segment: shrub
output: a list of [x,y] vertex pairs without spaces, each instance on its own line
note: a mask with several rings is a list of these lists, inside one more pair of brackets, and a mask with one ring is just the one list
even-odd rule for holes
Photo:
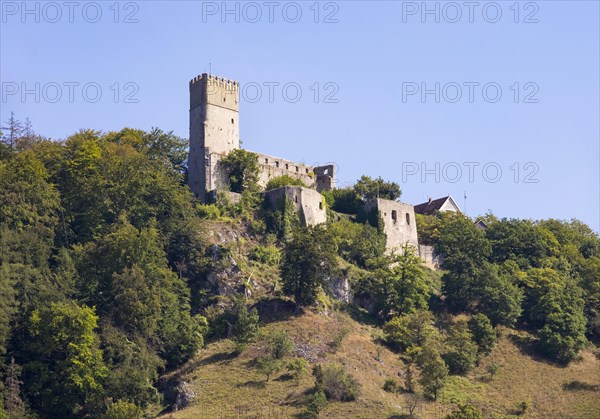
[[490,381],[496,375],[499,369],[499,365],[497,363],[493,362],[486,367],[486,370],[490,376]]
[[221,218],[221,212],[218,206],[213,204],[199,204],[197,207],[197,213],[200,218],[211,219],[215,220]]
[[466,374],[474,367],[477,357],[478,347],[472,340],[471,334],[465,321],[457,321],[452,327],[447,342],[449,349],[443,354],[443,358],[452,374]]
[[394,393],[399,392],[401,387],[400,386],[396,379],[390,378],[386,379],[383,386],[383,390],[387,392]]
[[286,331],[281,330],[276,332],[271,333],[267,338],[267,343],[268,351],[271,356],[276,359],[281,359],[293,352],[294,348],[294,344],[289,335]]
[[307,373],[310,364],[305,358],[301,357],[297,357],[289,361],[287,366],[287,370],[289,371],[296,383],[299,383],[301,377]]
[[479,410],[470,404],[460,404],[452,413],[446,416],[446,419],[483,419],[483,416],[480,410]]
[[337,212],[348,214],[357,214],[362,208],[362,202],[356,192],[352,189],[334,189],[331,191],[326,191],[322,192],[325,198],[328,207]]
[[288,175],[283,175],[281,176],[275,177],[269,180],[265,188],[266,191],[279,188],[285,186],[302,186],[307,187],[301,180]]
[[281,256],[280,251],[276,246],[272,245],[262,246],[264,245],[258,245],[252,249],[249,255],[250,259],[272,266],[278,265]]
[[327,399],[325,393],[321,390],[319,390],[314,393],[308,397],[307,402],[307,411],[311,414],[316,415],[324,409],[327,405]]
[[347,374],[341,366],[337,365],[327,365],[321,369],[320,382],[317,379],[317,386],[323,390],[328,400],[347,401],[352,401],[357,399],[360,393],[361,386],[351,375]]
[[343,341],[350,332],[349,328],[344,327],[335,335],[333,340],[332,341],[329,345],[332,350],[334,354],[340,347]]
[[524,415],[528,409],[529,407],[529,402],[524,400],[525,401],[521,401],[518,405],[518,411],[520,415]]
[[109,404],[105,413],[102,417],[105,419],[137,419],[143,417],[142,411],[139,407],[132,403],[120,400],[116,402]]
[[235,323],[233,329],[233,339],[236,344],[236,352],[240,353],[244,350],[248,343],[252,342],[258,334],[259,330],[259,316],[256,307],[249,312],[243,300],[239,299],[236,303],[235,310]]

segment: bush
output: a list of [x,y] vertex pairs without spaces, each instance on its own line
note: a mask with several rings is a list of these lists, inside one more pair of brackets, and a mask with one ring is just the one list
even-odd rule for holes
[[272,266],[278,265],[281,257],[280,250],[276,246],[272,245],[262,246],[264,245],[258,245],[252,249],[249,255],[250,259]]
[[218,206],[213,204],[199,204],[197,207],[197,212],[199,217],[202,218],[214,220],[221,218],[221,212]]
[[306,185],[299,179],[292,177],[288,175],[283,175],[281,176],[275,177],[269,180],[265,188],[266,191],[279,188],[285,186],[302,186],[306,187]]
[[287,369],[289,371],[296,383],[299,383],[301,377],[307,373],[310,364],[305,358],[301,357],[297,357],[288,362]]
[[383,386],[383,390],[387,392],[394,393],[395,393],[399,392],[401,388],[396,379],[390,378],[391,379],[386,379]]
[[143,417],[142,410],[137,406],[135,404],[124,401],[118,401],[108,405],[106,412],[102,417],[105,419],[135,419]]
[[289,335],[286,331],[281,330],[276,332],[271,333],[267,338],[267,343],[268,351],[271,356],[276,359],[281,359],[290,354],[294,351],[294,344]]
[[472,337],[466,322],[462,321],[457,321],[452,327],[447,342],[449,348],[442,356],[452,374],[466,374],[474,367],[477,358],[478,346],[472,341]]
[[233,329],[233,339],[236,344],[236,352],[240,353],[244,350],[248,343],[252,342],[257,337],[259,330],[259,316],[256,307],[249,312],[244,301],[240,299],[236,302],[235,311],[235,323]]
[[446,416],[446,419],[483,419],[483,416],[480,410],[479,410],[470,404],[460,404],[452,413]]
[[350,332],[349,328],[344,327],[335,335],[333,340],[332,341],[329,345],[332,350],[334,354],[340,347],[343,341]]
[[320,369],[316,376],[317,380],[317,386],[323,390],[328,400],[347,401],[352,401],[357,399],[360,393],[361,386],[351,375],[347,374],[341,366],[337,365],[328,365]]
[[331,191],[326,191],[322,192],[326,200],[328,207],[337,212],[348,214],[358,214],[362,207],[362,201],[356,192],[352,189],[334,189]]
[[310,396],[308,397],[307,402],[307,411],[311,414],[316,415],[324,409],[327,405],[327,399],[325,394],[322,390],[318,390]]

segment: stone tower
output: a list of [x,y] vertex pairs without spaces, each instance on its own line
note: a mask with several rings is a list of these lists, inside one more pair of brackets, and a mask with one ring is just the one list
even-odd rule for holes
[[203,202],[207,202],[207,193],[218,188],[223,180],[223,176],[219,174],[218,161],[231,151],[240,147],[239,126],[239,87],[237,82],[228,80],[205,73],[191,80],[189,84],[190,94],[190,123],[188,164],[189,170],[189,185],[192,192]]

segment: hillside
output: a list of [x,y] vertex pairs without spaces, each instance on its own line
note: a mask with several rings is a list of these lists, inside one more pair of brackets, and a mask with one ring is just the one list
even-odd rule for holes
[[[514,414],[520,401],[527,400],[532,404],[525,417],[536,418],[592,418],[600,416],[600,404],[598,400],[600,385],[600,361],[588,350],[584,351],[581,360],[565,367],[531,356],[522,342],[530,338],[529,334],[503,328],[501,338],[491,354],[466,377],[453,376],[441,394],[439,403],[420,400],[417,410],[419,418],[439,418],[453,410],[454,401],[468,401],[483,408],[487,417],[505,417]],[[403,363],[396,354],[376,340],[381,332],[379,328],[359,323],[347,314],[340,312],[328,315],[308,312],[299,316],[265,325],[266,330],[287,330],[293,338],[297,354],[310,353],[314,362],[342,364],[362,385],[363,392],[358,401],[330,403],[320,416],[328,418],[354,417],[359,418],[388,418],[405,412],[412,396],[404,393],[392,394],[382,390],[385,378],[396,377],[403,372]],[[197,396],[190,407],[161,417],[168,418],[252,417],[292,417],[303,412],[302,395],[314,385],[314,380],[309,374],[297,385],[286,377],[285,372],[278,373],[266,383],[265,377],[251,367],[252,361],[262,350],[259,342],[239,356],[232,356],[233,346],[229,340],[220,340],[210,344],[188,363],[171,375],[188,382]],[[350,331],[335,354],[329,345],[343,327]],[[497,362],[501,367],[493,379],[489,380],[485,367],[491,362]]]

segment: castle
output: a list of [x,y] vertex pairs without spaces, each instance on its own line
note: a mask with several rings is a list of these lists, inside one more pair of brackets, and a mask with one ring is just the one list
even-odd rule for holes
[[[213,199],[215,192],[227,190],[228,184],[228,175],[219,163],[222,158],[232,151],[240,148],[239,123],[239,83],[236,82],[205,73],[192,79],[189,84],[190,96],[190,142],[188,163],[189,171],[189,188],[201,202],[207,203]],[[259,174],[259,184],[264,187],[271,178],[286,175],[299,179],[310,187],[288,186],[265,192],[267,200],[273,205],[282,198],[292,203],[298,211],[305,226],[323,223],[328,218],[320,192],[332,190],[335,182],[334,165],[312,166],[256,152],[258,156]],[[431,246],[420,246],[418,242],[415,215],[415,207],[406,203],[377,198],[365,203],[366,210],[377,210],[384,224],[384,229],[387,239],[386,247],[389,252],[400,251],[405,244],[411,245],[426,262],[434,268],[437,262]]]

